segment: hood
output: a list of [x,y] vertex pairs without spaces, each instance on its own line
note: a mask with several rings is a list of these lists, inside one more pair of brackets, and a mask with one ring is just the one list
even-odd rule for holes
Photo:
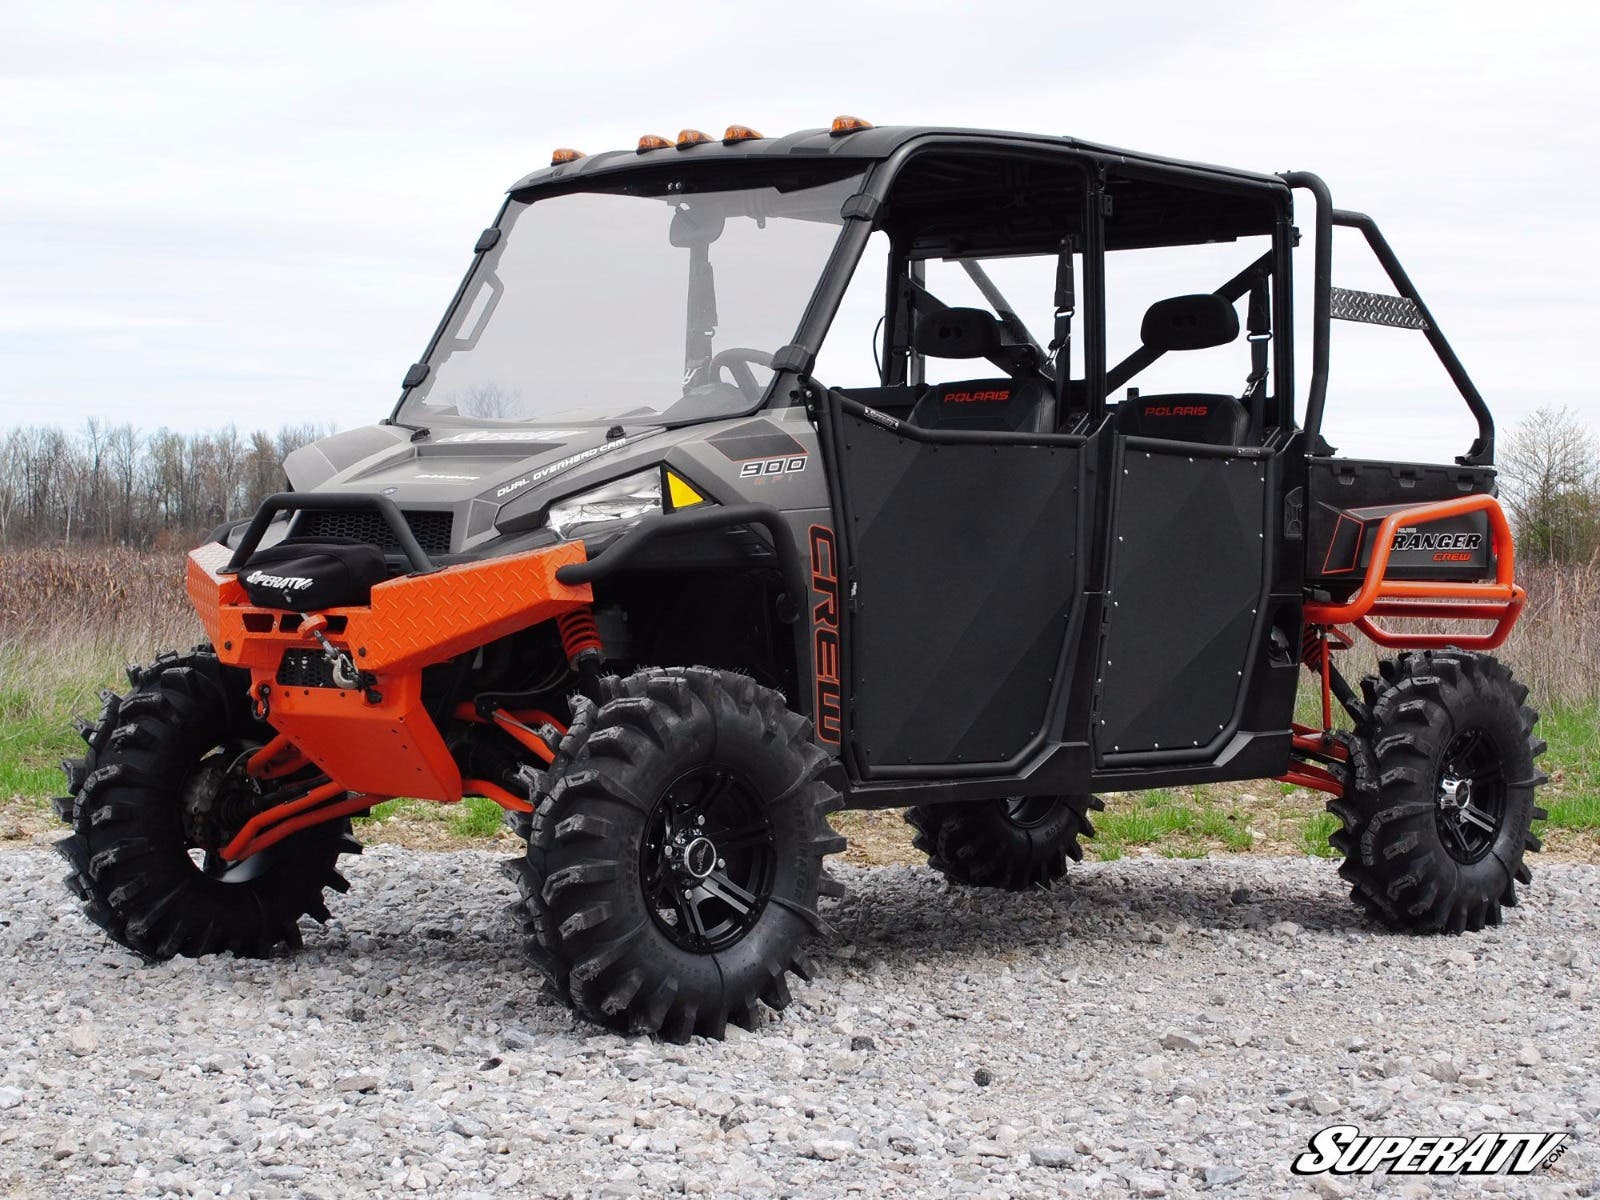
[[636,450],[642,442],[654,441],[667,431],[655,426],[611,426],[527,426],[510,429],[439,428],[414,441],[412,431],[399,426],[373,426],[338,434],[294,452],[284,464],[295,491],[358,492],[390,496],[405,512],[453,512],[451,551],[464,550],[502,530],[530,527],[550,499],[581,489],[589,475],[598,483],[649,465]]

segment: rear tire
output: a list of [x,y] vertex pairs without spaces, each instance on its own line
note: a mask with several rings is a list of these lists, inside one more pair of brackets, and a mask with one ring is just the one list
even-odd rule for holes
[[1410,652],[1380,664],[1381,676],[1364,681],[1371,723],[1343,739],[1350,754],[1344,795],[1326,805],[1343,825],[1329,840],[1345,857],[1339,874],[1352,884],[1352,897],[1369,915],[1393,927],[1418,932],[1463,932],[1501,923],[1502,908],[1517,904],[1516,884],[1532,881],[1523,855],[1542,847],[1530,826],[1548,815],[1535,805],[1535,789],[1548,780],[1535,765],[1546,746],[1533,732],[1539,715],[1524,704],[1528,692],[1499,661],[1488,655],[1451,650]]
[[1049,886],[1066,874],[1069,863],[1083,860],[1082,838],[1094,836],[1089,812],[1103,810],[1103,801],[1092,795],[1065,795],[923,805],[908,809],[904,818],[917,831],[912,844],[928,856],[929,865],[957,884],[1020,891]]
[[614,683],[603,706],[576,700],[573,724],[552,767],[541,775],[524,870],[518,871],[531,950],[557,991],[583,1016],[615,1029],[683,1041],[696,1034],[720,1039],[729,1020],[750,1029],[759,1022],[758,1001],[778,1011],[790,1003],[786,971],[809,980],[813,971],[801,947],[821,926],[816,900],[842,891],[822,870],[823,857],[845,846],[828,825],[827,814],[841,806],[838,792],[821,778],[828,759],[813,743],[810,723],[787,709],[781,696],[742,676],[700,668],[645,671]]
[[242,957],[265,957],[279,945],[300,946],[299,917],[327,920],[323,889],[349,890],[334,866],[341,853],[360,852],[346,819],[309,827],[228,870],[198,849],[192,832],[194,791],[203,776],[237,757],[242,746],[263,744],[273,732],[250,714],[247,674],[222,666],[210,651],[200,650],[185,656],[164,655],[150,668],[131,668],[129,694],[104,693],[100,721],[81,724],[88,755],[64,763],[72,795],[56,801],[56,809],[75,831],[57,846],[71,867],[66,886],[84,902],[86,914],[115,941],[149,959],[202,956],[227,951]]

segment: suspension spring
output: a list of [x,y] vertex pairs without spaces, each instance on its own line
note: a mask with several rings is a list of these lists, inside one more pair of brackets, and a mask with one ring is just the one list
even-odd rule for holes
[[602,644],[593,610],[589,606],[562,613],[556,618],[565,653],[571,665],[576,666],[581,658],[591,654],[597,657],[601,654]]

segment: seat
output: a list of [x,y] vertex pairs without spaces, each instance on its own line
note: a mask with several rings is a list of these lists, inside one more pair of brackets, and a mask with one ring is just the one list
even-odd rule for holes
[[1052,398],[1048,384],[1032,379],[1017,380],[1003,377],[962,381],[931,385],[914,407],[909,418],[911,424],[929,429],[1011,432],[1051,432],[1046,414]]
[[1051,381],[1037,371],[1037,354],[1032,346],[1008,343],[1001,320],[982,309],[946,308],[919,320],[914,339],[915,349],[926,356],[953,359],[976,358],[1010,358],[1015,364],[1014,376],[982,378],[930,385],[910,411],[909,423],[922,428],[963,431],[1054,433],[1054,393]]
[[1166,439],[1224,446],[1244,445],[1249,436],[1250,423],[1248,412],[1240,400],[1230,395],[1201,393],[1178,393],[1130,397],[1117,407],[1114,429],[1127,436]]
[[[1117,407],[1114,420],[1115,431],[1128,436],[1174,440],[1221,446],[1243,446],[1250,436],[1250,416],[1244,404],[1232,395],[1203,393],[1132,395]],[[1146,347],[1162,352],[1203,349],[1232,343],[1240,334],[1238,315],[1230,301],[1213,293],[1174,297],[1151,305],[1141,324],[1141,340]]]

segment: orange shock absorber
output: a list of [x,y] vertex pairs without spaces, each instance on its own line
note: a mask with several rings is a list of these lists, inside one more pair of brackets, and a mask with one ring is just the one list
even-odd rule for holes
[[602,645],[592,608],[585,607],[562,612],[556,618],[564,649],[570,664],[575,667],[587,653],[600,654]]
[[586,606],[561,613],[556,618],[564,649],[570,665],[578,675],[578,689],[592,700],[600,702],[600,667],[603,657],[601,640],[592,607]]

